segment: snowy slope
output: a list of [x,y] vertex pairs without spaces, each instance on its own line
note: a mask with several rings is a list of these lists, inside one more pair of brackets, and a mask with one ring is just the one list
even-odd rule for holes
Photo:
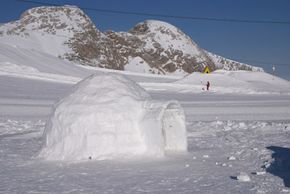
[[[31,49],[22,48],[16,45],[11,44],[7,44],[0,42],[0,63],[7,63],[24,66],[30,68],[32,68],[40,72],[46,73],[59,74],[78,77],[85,76],[89,74],[81,67],[48,54],[37,50]],[[10,67],[11,71],[13,70],[13,67]],[[29,71],[25,72],[29,74]],[[17,72],[17,69],[14,70]]]
[[[210,81],[211,85],[210,92],[225,93],[246,93],[251,94],[260,93],[282,93],[286,94],[290,92],[289,82],[280,78],[271,75],[264,72],[234,71],[229,71],[219,70],[210,74],[194,73],[187,76],[182,80],[180,76],[164,77],[164,79],[157,75],[150,75],[126,72],[123,72],[128,75],[128,76],[140,82],[152,82],[152,78],[160,80],[167,80],[164,82],[172,82],[165,84],[158,84],[142,83],[142,86],[148,89],[155,90],[162,90],[165,88],[178,92],[179,91],[199,93],[203,92],[202,88],[205,88],[206,81]],[[17,77],[22,77],[54,81],[60,81],[73,84],[90,75],[94,72],[111,72],[122,73],[119,71],[91,68],[90,68],[68,62],[58,58],[42,52],[34,50],[19,47],[15,45],[9,45],[4,43],[0,43],[0,74]],[[128,67],[132,72],[138,72],[147,65],[142,59],[137,57],[131,60]],[[179,81],[172,83],[179,79]]]
[[[6,75],[39,79],[46,80],[56,80],[68,83],[75,83],[95,72],[118,72],[118,71],[93,68],[86,67],[63,60],[59,58],[38,50],[30,48],[25,48],[26,43],[22,41],[22,47],[13,42],[9,43],[0,43],[0,74]],[[250,94],[261,93],[289,93],[290,89],[289,82],[280,78],[271,75],[264,72],[240,71],[231,71],[219,70],[210,74],[196,73],[191,74],[174,83],[162,84],[158,84],[142,83],[142,86],[148,89],[157,90],[167,88],[176,91],[189,91],[197,93],[203,92],[202,88],[205,88],[206,81],[210,81],[211,85],[211,92],[226,93],[246,93]],[[130,58],[130,59],[127,69],[133,72],[138,72],[142,71],[142,73],[150,72],[151,68],[147,68],[146,60],[145,62],[141,57]],[[152,82],[152,78],[162,80],[160,76],[156,75],[144,75],[135,73],[123,72],[140,82]],[[179,76],[168,77],[164,77],[164,80],[173,82],[181,78],[182,73],[181,71]],[[38,43],[31,42],[27,47],[33,47],[37,48]]]
[[229,70],[235,71],[238,70],[256,71],[262,72],[264,71],[262,68],[253,66],[243,63],[232,60],[226,58],[212,53],[207,51],[205,51],[209,57],[213,60],[215,64],[218,69]]
[[17,77],[23,77],[37,79],[49,80],[54,81],[73,82],[73,83],[77,82],[81,79],[91,74],[92,72],[83,68],[78,65],[70,63],[58,58],[43,52],[26,48],[16,46],[16,45],[4,43],[0,43],[0,74],[5,75]]
[[210,91],[214,92],[223,93],[239,93],[248,94],[261,93],[259,94],[265,93],[290,94],[290,82],[275,76],[269,74],[264,72],[240,71],[232,71],[218,70],[210,74],[194,73],[185,77],[185,78],[178,81],[175,83],[181,84],[192,85],[196,88],[197,86],[197,93],[201,89],[205,89],[206,82],[209,81],[211,85]]

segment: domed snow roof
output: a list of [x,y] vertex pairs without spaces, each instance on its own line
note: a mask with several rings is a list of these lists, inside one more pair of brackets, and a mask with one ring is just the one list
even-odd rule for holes
[[54,110],[45,129],[44,135],[45,143],[40,155],[42,157],[49,160],[66,160],[107,159],[145,155],[156,156],[161,156],[165,154],[165,151],[185,151],[187,146],[186,141],[186,134],[183,110],[177,102],[158,102],[152,101],[150,95],[142,88],[132,81],[122,76],[113,74],[106,75],[93,75],[76,85],[75,89],[68,96],[64,98],[56,105]]

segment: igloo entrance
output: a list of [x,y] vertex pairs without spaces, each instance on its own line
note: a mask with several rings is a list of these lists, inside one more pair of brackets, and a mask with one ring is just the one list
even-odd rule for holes
[[[147,139],[145,142],[148,148],[148,151],[152,154],[157,154],[159,151],[163,156],[167,152],[182,152],[187,150],[187,146],[186,131],[184,111],[178,102],[176,101],[161,102],[157,101],[149,101],[145,103],[146,115],[143,116],[143,121],[140,125],[142,129],[142,131],[146,131]],[[153,133],[153,137],[149,135]]]
[[162,118],[162,132],[164,137],[165,151],[185,151],[187,146],[185,140],[184,142],[185,131],[186,133],[184,118],[181,118],[182,114],[180,113],[180,109],[174,104],[170,104],[165,110],[163,115]]

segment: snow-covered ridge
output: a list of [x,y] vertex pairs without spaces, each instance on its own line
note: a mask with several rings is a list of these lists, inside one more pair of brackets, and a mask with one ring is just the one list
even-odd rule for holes
[[60,7],[50,6],[43,6],[30,9],[23,13],[20,19],[6,24],[0,27],[0,36],[1,42],[11,43],[18,47],[32,49],[50,54],[56,57],[64,57],[68,53],[73,52],[73,50],[67,42],[79,34],[82,34],[88,31],[94,31],[97,36],[101,36],[101,32],[98,31],[88,16],[80,9],[74,6],[64,6]]
[[128,32],[138,37],[144,44],[143,48],[141,48],[141,53],[145,53],[141,56],[148,64],[153,63],[152,67],[156,67],[159,69],[159,73],[165,74],[170,73],[177,72],[181,70],[185,73],[190,73],[196,71],[202,71],[206,64],[213,69],[215,69],[214,63],[210,59],[196,43],[189,37],[178,28],[168,23],[160,21],[154,20],[147,20],[134,26],[134,27]]
[[211,59],[215,62],[216,66],[218,69],[229,70],[235,71],[240,70],[255,71],[262,72],[264,71],[263,68],[253,66],[243,63],[239,62],[229,59],[223,57],[212,53],[207,51],[205,51]]
[[16,21],[8,23],[2,26],[1,31],[9,35],[29,35],[29,31],[36,31],[40,33],[47,34],[51,34],[60,36],[62,35],[67,38],[72,36],[76,33],[85,31],[87,26],[92,25],[89,16],[85,15],[83,11],[78,8],[74,6],[64,6],[60,7],[50,6],[43,6],[29,9],[22,14],[20,19]]
[[[138,34],[141,39],[146,39],[146,42],[145,49],[152,49],[156,48],[152,45],[155,43],[160,44],[160,46],[166,50],[173,49],[177,49],[183,51],[183,53],[192,56],[200,55],[202,54],[197,44],[192,41],[193,40],[181,31],[181,30],[174,26],[168,23],[156,20],[148,20],[143,23],[138,24],[129,32]],[[143,25],[147,25],[147,29],[142,33],[136,29]]]

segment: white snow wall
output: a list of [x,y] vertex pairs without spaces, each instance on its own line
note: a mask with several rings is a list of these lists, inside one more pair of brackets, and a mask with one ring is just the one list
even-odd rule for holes
[[93,75],[89,77],[77,84],[72,92],[57,103],[51,116],[47,124],[43,135],[44,141],[44,145],[40,153],[40,157],[49,160],[87,160],[89,159],[98,160],[120,158],[129,158],[139,156],[157,157],[164,156],[166,152],[187,151],[187,146],[185,120],[183,109],[177,101],[161,102],[153,101],[148,93],[142,88],[134,82],[120,75],[112,74],[106,74],[104,75]]
[[162,156],[165,152],[178,151],[187,151],[186,129],[185,122],[185,117],[183,109],[177,101],[160,102],[158,101],[146,101],[144,104],[145,111],[141,121],[140,124],[141,131],[145,132],[144,136],[144,140],[149,152],[152,151],[153,153],[159,151]]

